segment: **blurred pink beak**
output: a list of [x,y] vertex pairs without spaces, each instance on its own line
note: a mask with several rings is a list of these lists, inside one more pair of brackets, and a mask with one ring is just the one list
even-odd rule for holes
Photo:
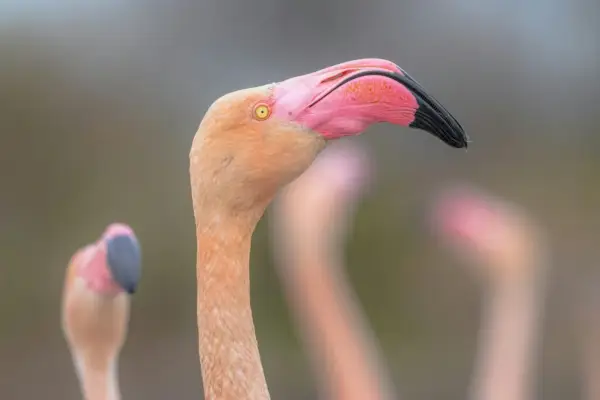
[[343,63],[309,74],[289,79],[276,84],[273,92],[274,108],[274,115],[282,119],[297,123],[322,135],[328,139],[360,134],[370,125],[381,122],[385,122],[426,131],[434,135],[452,147],[459,148],[467,147],[468,139],[462,127],[448,111],[413,79],[395,64],[389,61],[380,59],[363,59]]

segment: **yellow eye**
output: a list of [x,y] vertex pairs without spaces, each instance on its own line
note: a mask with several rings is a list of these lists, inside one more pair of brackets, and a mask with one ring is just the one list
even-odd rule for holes
[[271,111],[268,105],[264,104],[258,104],[254,109],[254,117],[258,120],[265,120],[270,116],[271,112]]

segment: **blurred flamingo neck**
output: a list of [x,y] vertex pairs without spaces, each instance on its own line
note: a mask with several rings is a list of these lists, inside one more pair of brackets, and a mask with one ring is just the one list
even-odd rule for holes
[[197,310],[200,358],[205,396],[206,400],[266,400],[270,398],[260,358],[252,315],[250,299],[249,264],[251,237],[261,212],[245,213],[245,218],[224,217],[219,215],[196,214],[197,234]]
[[474,376],[471,397],[475,400],[526,400],[533,397],[533,375],[538,342],[538,332],[543,309],[543,298],[545,283],[544,266],[532,264],[523,267],[530,269],[532,274],[519,279],[499,283],[490,289],[485,307],[485,317],[480,335],[478,358],[475,368],[477,372]]
[[114,357],[97,357],[89,355],[85,356],[75,355],[75,363],[77,372],[84,396],[85,400],[121,400],[118,381],[117,366],[117,359]]

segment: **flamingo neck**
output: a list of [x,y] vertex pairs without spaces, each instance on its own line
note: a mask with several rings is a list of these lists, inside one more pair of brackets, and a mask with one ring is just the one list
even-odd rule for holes
[[74,360],[77,373],[84,396],[85,400],[120,400],[121,396],[119,388],[118,377],[118,363],[116,357],[110,357],[100,358],[87,355],[75,355]]
[[202,215],[196,214],[197,236],[197,313],[199,342],[199,351],[205,398],[209,400],[266,400],[270,398],[261,362],[253,321],[250,298],[249,261],[252,233],[264,209],[254,213],[249,213],[239,218],[230,216],[226,218],[219,215],[211,215],[207,219]]
[[[379,356],[379,350],[372,332],[369,328],[343,271],[341,257],[329,257],[316,251],[312,251],[318,258],[305,257],[299,256],[297,262],[289,260],[290,268],[280,272],[286,289],[284,292],[295,312],[297,325],[301,332],[315,370],[319,371],[320,384],[323,398],[355,400],[362,399],[384,400],[393,398],[393,387]],[[311,295],[306,297],[306,287],[311,287]]]
[[63,308],[63,328],[71,353],[80,386],[86,400],[120,400],[118,377],[118,358],[126,336],[129,311],[129,298],[124,294],[113,296],[100,295],[89,290],[83,279],[77,279],[68,287],[65,294]]
[[536,272],[526,279],[504,282],[492,288],[487,300],[484,310],[486,316],[481,330],[479,355],[475,368],[477,372],[473,379],[472,400],[526,400],[532,398],[532,374],[537,343],[537,332],[543,305],[544,281],[543,266],[529,265],[524,267]]

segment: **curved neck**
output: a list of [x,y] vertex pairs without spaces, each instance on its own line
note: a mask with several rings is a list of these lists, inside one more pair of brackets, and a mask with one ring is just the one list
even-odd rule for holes
[[262,212],[249,219],[242,219],[218,217],[205,220],[197,214],[197,311],[200,358],[205,398],[207,400],[266,400],[270,398],[260,358],[252,315],[250,299],[249,262],[251,238],[256,223]]
[[117,368],[117,360],[113,358],[94,358],[76,355],[75,360],[76,369],[82,392],[85,400],[120,400],[121,396],[119,388]]
[[476,400],[529,400],[532,396],[533,374],[538,336],[538,326],[541,315],[544,289],[543,268],[536,266],[524,266],[528,269],[538,269],[529,279],[502,283],[492,288],[484,308],[485,318],[480,333],[479,348],[471,390],[471,399]]

